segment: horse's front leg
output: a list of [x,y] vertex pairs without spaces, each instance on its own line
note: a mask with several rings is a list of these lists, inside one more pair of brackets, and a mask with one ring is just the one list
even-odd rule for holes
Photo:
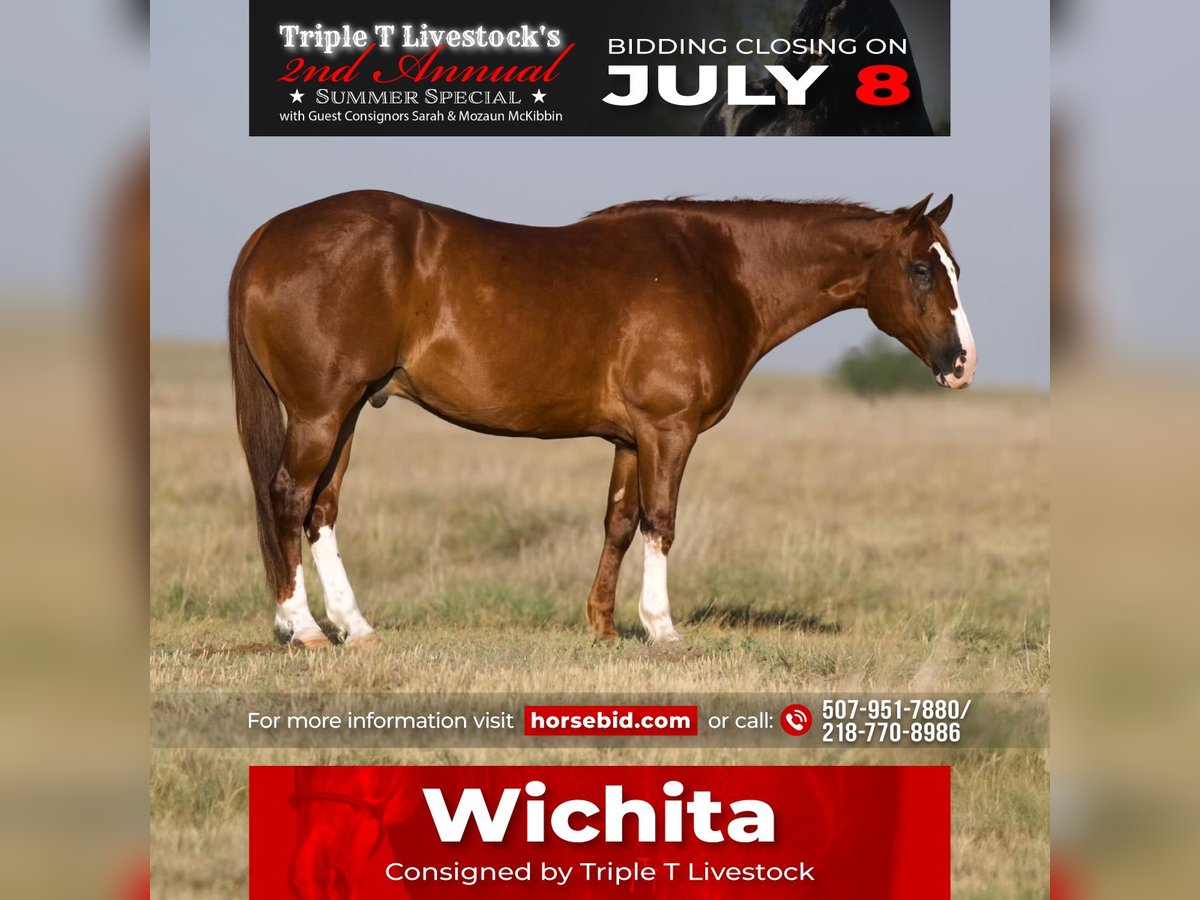
[[595,578],[587,599],[587,620],[592,630],[604,639],[615,639],[617,635],[613,619],[616,591],[621,563],[636,530],[639,514],[638,469],[636,453],[627,449],[617,448],[607,497],[604,544]]
[[667,558],[674,540],[677,501],[684,468],[699,431],[689,422],[666,421],[651,424],[637,432],[641,528],[644,541],[644,567],[642,588],[639,604],[639,617],[648,634],[650,641],[656,645],[678,643],[680,639],[671,619],[667,582]]

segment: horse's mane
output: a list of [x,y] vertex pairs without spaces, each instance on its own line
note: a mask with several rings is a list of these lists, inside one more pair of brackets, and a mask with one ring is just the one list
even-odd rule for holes
[[801,207],[814,211],[839,212],[843,214],[874,216],[879,215],[880,211],[867,205],[840,198],[793,201],[770,198],[733,198],[721,200],[702,200],[689,195],[670,198],[628,201],[588,213],[584,218],[588,218],[646,211],[715,207],[730,208],[749,205],[792,208]]

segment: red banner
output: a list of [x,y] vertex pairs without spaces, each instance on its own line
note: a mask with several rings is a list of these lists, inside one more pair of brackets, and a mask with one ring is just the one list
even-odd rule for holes
[[691,898],[879,898],[885,900],[948,898],[950,867],[950,767],[652,767],[250,767],[250,898],[444,898],[685,896]]

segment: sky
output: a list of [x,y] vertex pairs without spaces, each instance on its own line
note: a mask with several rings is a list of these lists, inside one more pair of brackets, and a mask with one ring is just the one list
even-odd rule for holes
[[[708,198],[849,199],[888,209],[953,192],[956,201],[946,229],[962,269],[961,294],[979,349],[978,385],[1049,385],[1048,142],[1048,30],[1045,4],[954,4],[951,138],[781,138],[761,139],[643,138],[251,138],[247,136],[246,2],[154,3],[152,24],[152,337],[223,340],[228,276],[240,247],[258,225],[279,212],[330,194],[358,188],[384,189],[491,218],[537,225],[567,224],[591,211],[628,200],[687,195]],[[824,372],[847,348],[863,344],[875,330],[863,311],[840,313],[800,334],[769,354],[761,369]]]

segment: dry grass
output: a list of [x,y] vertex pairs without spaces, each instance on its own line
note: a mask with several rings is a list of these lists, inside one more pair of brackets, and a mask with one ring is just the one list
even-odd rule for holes
[[189,651],[269,642],[271,613],[254,539],[248,479],[232,427],[231,397],[219,349],[158,347],[152,389],[152,672],[154,686],[360,687],[367,676],[375,687],[430,690],[578,688],[601,691],[634,679],[662,690],[890,689],[1037,690],[1047,684],[1048,564],[1048,399],[1035,394],[944,393],[870,403],[806,381],[766,377],[751,381],[727,421],[701,438],[685,479],[670,573],[674,614],[698,652],[691,661],[666,668],[637,654],[636,596],[640,571],[638,541],[626,561],[618,605],[618,623],[632,637],[614,650],[593,647],[582,625],[583,604],[597,558],[611,450],[600,441],[542,442],[478,436],[453,427],[401,401],[363,413],[338,521],[342,550],[365,612],[381,630],[391,653],[363,664],[338,653],[312,660],[282,652],[191,655]]
[[[163,345],[152,348],[151,679],[153,689],[509,691],[783,691],[873,690],[1040,691],[1048,688],[1049,508],[1049,399],[1039,393],[971,391],[866,401],[809,380],[764,375],[751,380],[727,420],[700,440],[685,477],[671,564],[672,611],[696,653],[668,662],[645,655],[635,619],[641,549],[628,556],[618,601],[618,625],[629,636],[615,646],[597,646],[583,629],[583,605],[599,551],[611,448],[599,441],[539,442],[473,435],[398,401],[362,414],[341,506],[340,545],[364,612],[381,631],[388,652],[367,657],[339,650],[309,656],[271,646],[271,615],[255,544],[249,485],[233,428],[231,396],[222,348]],[[956,896],[1045,895],[1045,770],[1036,754],[963,756],[956,767]],[[244,755],[156,753],[154,825],[158,847],[187,847],[240,865],[244,835]],[[188,875],[184,852],[171,852],[181,865],[155,873],[178,891],[226,893],[205,865]],[[521,761],[641,761],[646,751],[529,751]],[[471,754],[413,752],[389,759],[456,760]],[[705,755],[704,762],[747,758],[730,751]],[[778,762],[818,761],[792,753]],[[221,866],[229,885],[242,876]]]

